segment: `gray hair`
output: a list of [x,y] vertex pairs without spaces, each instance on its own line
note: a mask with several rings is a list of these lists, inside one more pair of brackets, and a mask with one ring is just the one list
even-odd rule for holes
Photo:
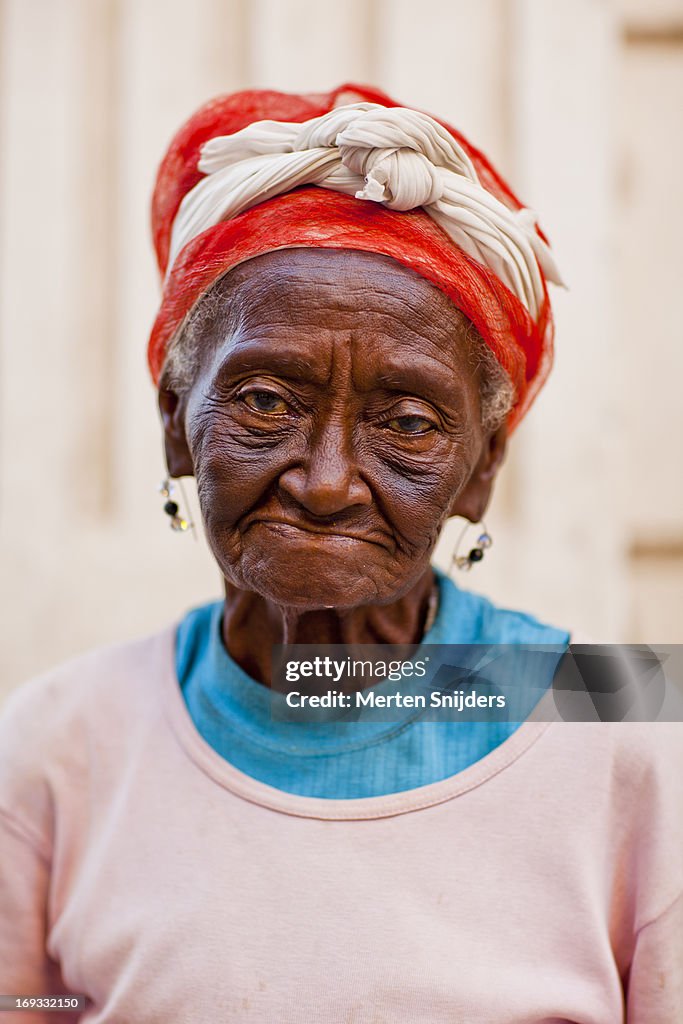
[[[170,341],[161,375],[162,387],[182,394],[192,386],[199,359],[201,341],[209,327],[225,309],[224,297],[218,288],[212,286],[196,303]],[[510,377],[502,367],[473,324],[468,321],[465,336],[473,371],[481,370],[480,402],[482,428],[487,432],[493,432],[501,426],[514,405],[515,391]],[[231,310],[231,319],[235,321],[235,306]]]
[[469,321],[466,332],[466,339],[474,370],[481,369],[480,398],[481,424],[484,432],[493,432],[501,426],[514,406],[515,402],[515,389],[509,376],[473,324]]

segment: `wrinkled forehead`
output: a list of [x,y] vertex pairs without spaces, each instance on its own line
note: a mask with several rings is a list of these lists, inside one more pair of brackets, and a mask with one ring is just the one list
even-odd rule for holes
[[415,347],[448,357],[452,355],[457,364],[467,348],[466,337],[471,325],[467,319],[441,291],[414,271],[385,256],[353,250],[291,248],[263,254],[235,267],[216,284],[206,296],[215,330],[215,341],[227,344],[238,344],[254,333],[277,335],[278,330],[301,330],[301,342],[305,347],[304,334],[315,345],[315,338],[328,330],[348,331],[377,340],[383,337],[387,345],[404,346],[406,358]]

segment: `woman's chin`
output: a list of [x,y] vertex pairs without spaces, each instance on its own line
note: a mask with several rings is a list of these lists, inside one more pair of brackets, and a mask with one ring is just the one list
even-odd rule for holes
[[375,546],[356,541],[336,546],[326,545],[291,551],[286,546],[259,551],[247,549],[229,576],[237,585],[256,592],[277,605],[307,609],[336,608],[351,608],[366,604],[391,600],[395,579],[382,564],[390,561],[388,553]]

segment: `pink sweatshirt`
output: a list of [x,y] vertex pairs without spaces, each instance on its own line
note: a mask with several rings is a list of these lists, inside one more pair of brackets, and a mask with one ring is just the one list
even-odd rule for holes
[[0,721],[0,994],[84,994],[88,1008],[81,1014],[0,1013],[11,1024],[82,1021],[112,1024],[214,1024],[231,1020],[269,1024],[561,1024],[681,1024],[683,1016],[683,725],[527,723],[485,758],[445,781],[398,794],[348,801],[295,797],[254,780],[229,765],[200,738],[188,715],[174,673],[173,629],[135,643],[93,652],[22,687],[10,700]]

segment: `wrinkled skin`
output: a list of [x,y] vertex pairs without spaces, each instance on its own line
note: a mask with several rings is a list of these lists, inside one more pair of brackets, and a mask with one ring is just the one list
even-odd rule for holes
[[439,290],[410,270],[383,256],[351,251],[296,249],[267,253],[236,268],[218,285],[219,302],[201,340],[199,364],[191,388],[179,395],[161,384],[159,398],[170,475],[195,475],[207,538],[227,586],[223,636],[229,652],[256,680],[270,681],[270,645],[279,642],[416,642],[422,633],[434,577],[428,561],[445,520],[456,513],[476,522],[483,516],[505,448],[506,428],[485,435],[480,424],[479,378],[465,342],[465,318]]

